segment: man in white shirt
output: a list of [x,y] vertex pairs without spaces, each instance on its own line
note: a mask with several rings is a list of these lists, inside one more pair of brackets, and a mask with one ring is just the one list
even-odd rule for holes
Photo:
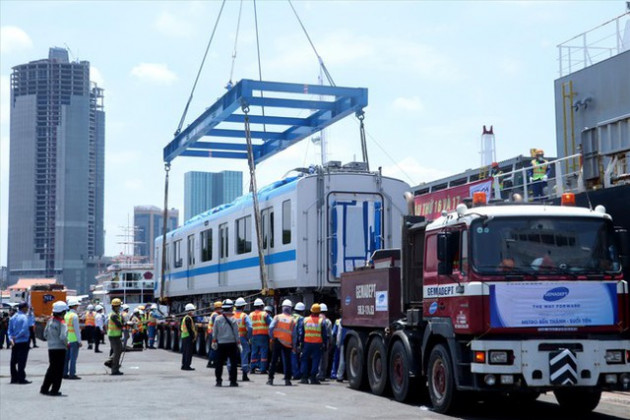
[[101,305],[97,305],[95,309],[96,309],[95,322],[94,339],[95,349],[95,353],[103,353],[99,349],[99,345],[101,342],[101,340],[104,336],[104,332],[105,316],[103,311],[103,307]]

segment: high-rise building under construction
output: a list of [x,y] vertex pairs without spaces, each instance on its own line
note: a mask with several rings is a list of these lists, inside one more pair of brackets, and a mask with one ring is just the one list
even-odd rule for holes
[[69,288],[85,293],[93,279],[87,268],[103,255],[104,241],[103,227],[105,115],[103,107],[103,90],[90,81],[90,64],[86,61],[69,61],[67,49],[51,47],[48,58],[14,66],[11,78],[9,225],[8,230],[8,263],[10,284],[22,277],[55,277]]

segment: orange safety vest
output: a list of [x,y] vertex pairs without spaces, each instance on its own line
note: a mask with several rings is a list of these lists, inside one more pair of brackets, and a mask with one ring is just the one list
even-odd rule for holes
[[150,313],[149,314],[147,320],[147,325],[150,326],[155,326],[157,325],[157,321],[155,317],[154,317],[152,312]]
[[275,322],[273,333],[273,337],[279,340],[282,345],[289,348],[293,348],[293,330],[295,325],[295,321],[291,315],[287,315],[283,313],[283,314],[276,315],[275,319],[276,323]]
[[322,325],[323,319],[318,317],[310,316],[304,319],[304,343],[323,343],[322,334]]
[[213,332],[213,326],[215,319],[215,318],[220,314],[216,311],[212,313],[208,322],[207,329],[207,335],[210,336]]
[[249,315],[252,323],[253,335],[269,335],[269,327],[267,324],[266,319],[268,315],[266,312],[257,309]]
[[88,311],[85,315],[85,326],[95,326],[95,317],[94,312],[90,311]]
[[235,312],[233,316],[237,321],[239,334],[239,337],[246,337],[247,335],[247,326],[245,322],[245,318],[247,315],[243,312]]

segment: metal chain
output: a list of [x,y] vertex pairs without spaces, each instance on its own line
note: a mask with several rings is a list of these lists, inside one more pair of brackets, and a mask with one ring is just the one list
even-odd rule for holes
[[369,164],[365,132],[364,121],[365,116],[363,111],[359,111],[356,115],[360,122],[360,135],[361,145],[363,160],[366,165],[366,170],[369,171]]

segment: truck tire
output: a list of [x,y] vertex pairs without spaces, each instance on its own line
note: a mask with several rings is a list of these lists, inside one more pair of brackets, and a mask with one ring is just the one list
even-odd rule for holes
[[411,369],[411,360],[405,348],[404,344],[400,341],[396,341],[392,347],[389,359],[389,377],[392,394],[397,401],[402,402],[408,398],[411,385],[411,378],[409,373]]
[[455,383],[455,377],[451,357],[444,345],[438,344],[431,350],[427,372],[428,378],[428,385],[430,398],[433,406],[433,410],[439,413],[447,413],[452,407],[456,406],[455,402],[458,396]]
[[378,395],[383,395],[387,384],[387,375],[388,369],[386,349],[382,339],[379,337],[375,337],[370,343],[368,352],[367,363],[367,375],[370,388],[373,394]]
[[362,389],[365,385],[364,364],[364,355],[363,349],[357,338],[353,336],[348,341],[346,347],[345,361],[346,363],[346,371],[349,384],[352,389]]
[[584,415],[594,410],[599,403],[602,391],[589,388],[573,388],[571,389],[559,389],[554,391],[555,397],[562,409],[571,414],[580,415]]

